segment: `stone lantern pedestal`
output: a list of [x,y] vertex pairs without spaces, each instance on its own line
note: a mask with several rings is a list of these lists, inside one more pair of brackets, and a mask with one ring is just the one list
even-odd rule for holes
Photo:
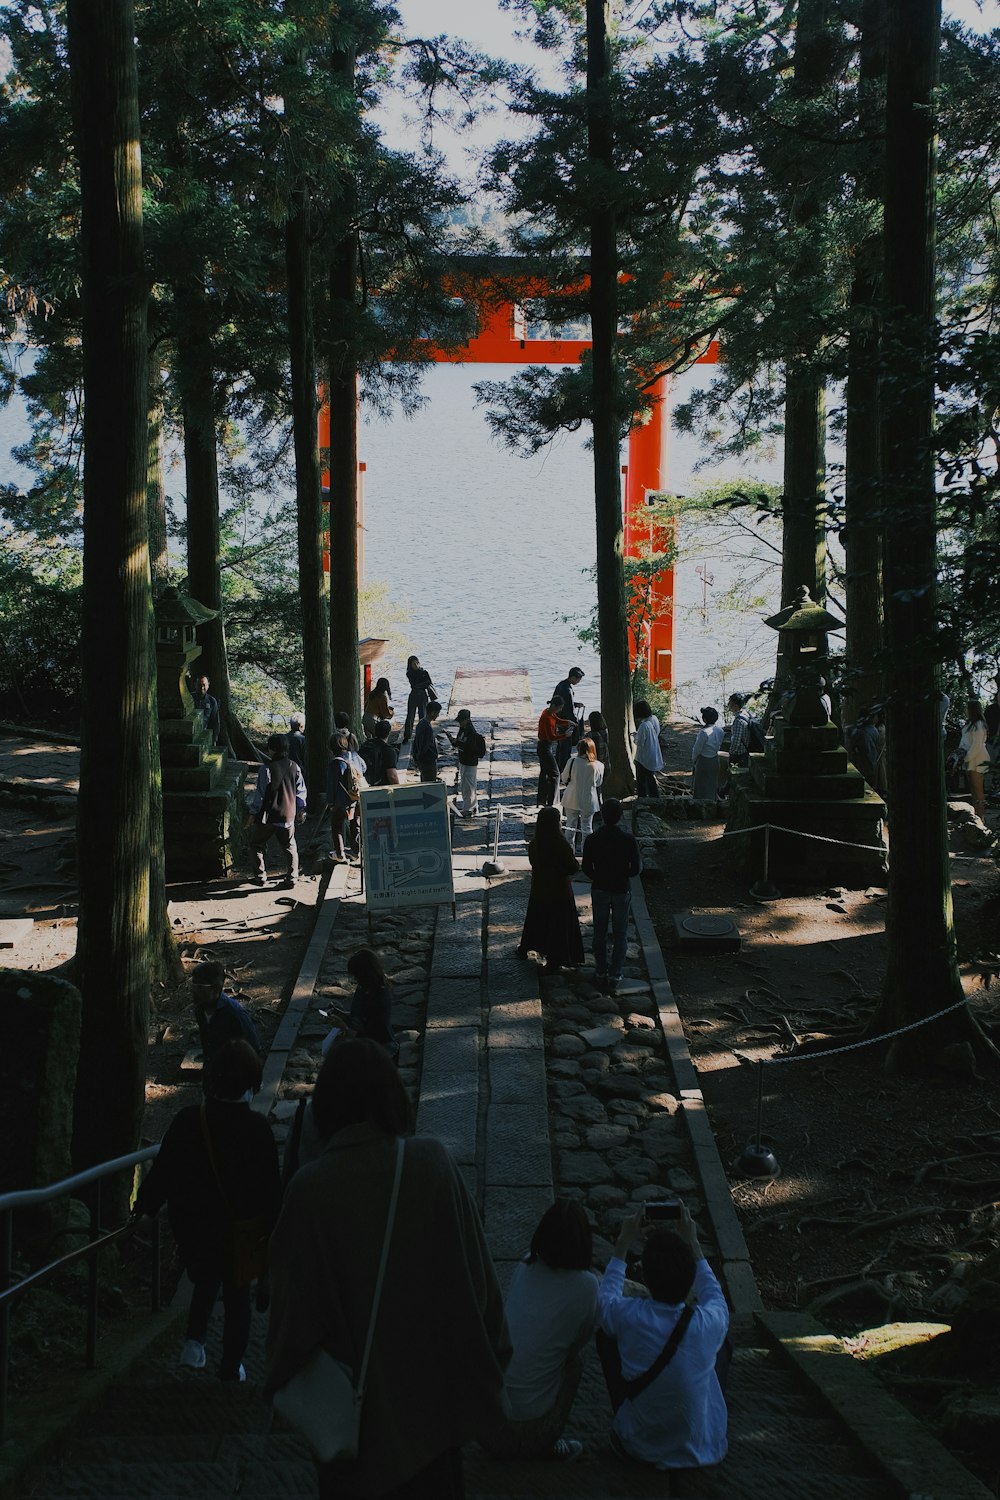
[[215,746],[186,684],[191,665],[202,652],[196,640],[196,625],[214,617],[214,612],[169,587],[156,605],[157,701],[162,775],[166,874],[169,881],[213,879],[231,876],[245,841],[243,792],[247,769],[246,763],[230,759],[226,751]]
[[727,833],[747,829],[745,857],[747,871],[760,875],[764,868],[764,826],[770,826],[767,861],[769,878],[781,884],[822,884],[834,882],[855,886],[882,882],[887,867],[884,802],[849,761],[836,725],[830,721],[823,701],[821,676],[826,654],[825,633],[844,628],[802,589],[796,602],[766,622],[780,632],[791,685],[772,724],[763,753],[751,754],[749,768],[732,772]]

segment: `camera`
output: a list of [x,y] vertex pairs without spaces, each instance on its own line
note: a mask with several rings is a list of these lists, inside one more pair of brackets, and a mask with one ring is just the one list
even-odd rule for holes
[[678,1200],[661,1200],[646,1203],[644,1207],[644,1221],[651,1224],[680,1221],[682,1213],[682,1203]]

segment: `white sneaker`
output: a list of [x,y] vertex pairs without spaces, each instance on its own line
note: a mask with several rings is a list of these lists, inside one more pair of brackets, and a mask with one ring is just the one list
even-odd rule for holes
[[192,1339],[187,1339],[183,1346],[179,1360],[180,1367],[195,1369],[203,1369],[206,1364],[206,1352],[204,1344]]

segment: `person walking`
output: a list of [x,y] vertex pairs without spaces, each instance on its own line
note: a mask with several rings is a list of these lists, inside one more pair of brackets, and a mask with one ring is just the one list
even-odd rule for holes
[[289,733],[287,737],[290,757],[296,762],[304,776],[306,767],[305,716],[297,713],[290,716],[289,723]]
[[413,737],[411,759],[418,769],[420,782],[434,782],[438,780],[438,747],[435,728],[441,705],[437,700],[428,703],[424,715],[417,724]]
[[663,757],[659,742],[660,724],[646,700],[638,700],[633,708],[636,723],[635,740],[635,755],[637,792],[640,797],[656,797],[660,794],[655,775],[663,768]]
[[542,955],[547,968],[555,969],[561,966],[576,967],[584,961],[583,947],[572,879],[578,868],[577,861],[562,834],[559,809],[555,807],[543,807],[539,810],[535,833],[528,846],[528,855],[532,873],[529,898],[516,957],[523,959],[532,951]]
[[[676,1232],[666,1227],[644,1228],[642,1211],[624,1220],[613,1257],[608,1261],[598,1293],[600,1327],[596,1341],[614,1414],[610,1443],[617,1454],[665,1471],[683,1471],[720,1463],[727,1451],[727,1412],[716,1364],[727,1337],[729,1316],[724,1294],[699,1245],[697,1229],[684,1205]],[[649,1298],[624,1295],[627,1253],[637,1244],[641,1245],[643,1274]]]
[[968,780],[975,814],[981,819],[986,818],[985,779],[991,763],[987,748],[988,729],[981,702],[973,697],[968,703],[967,719],[963,726],[957,753]]
[[[603,779],[604,767],[598,759],[593,741],[585,736],[579,742],[576,752],[568,762],[560,777],[565,790],[562,799],[562,806],[566,821],[565,836],[574,853],[582,851],[583,843],[593,830],[594,816],[600,808],[600,790]],[[578,832],[580,849],[576,849]]]
[[556,695],[543,711],[538,722],[537,750],[539,765],[539,776],[535,803],[539,808],[553,805],[560,773],[557,755],[558,746],[568,740],[573,731],[572,723],[564,717],[564,700]]
[[718,794],[719,778],[719,753],[724,735],[724,728],[719,722],[719,712],[713,707],[705,707],[700,710],[703,727],[696,736],[692,750],[692,800],[715,802]]
[[[503,1373],[510,1355],[501,1291],[478,1214],[458,1167],[438,1139],[410,1136],[410,1109],[405,1091],[387,1051],[369,1039],[349,1039],[333,1045],[318,1076],[312,1099],[313,1121],[326,1148],[292,1176],[270,1246],[272,1296],[265,1395],[280,1391],[321,1349],[359,1373],[384,1243],[389,1243],[366,1382],[358,1456],[318,1467],[320,1500],[388,1496],[398,1500],[463,1500],[462,1445],[494,1429],[503,1417]],[[394,1181],[399,1183],[395,1213],[389,1221]]]
[[273,836],[287,855],[289,866],[283,888],[292,889],[298,880],[298,851],[295,836],[295,825],[305,820],[306,790],[300,767],[289,757],[287,738],[282,735],[271,735],[266,746],[272,758],[261,765],[255,790],[251,797],[250,808],[253,824],[250,842],[254,860],[255,882],[263,887],[268,884],[263,850]]
[[403,732],[403,743],[408,743],[412,735],[415,721],[419,722],[423,719],[429,702],[436,696],[430,674],[420,663],[419,658],[415,655],[411,655],[407,662],[406,674],[409,685],[409,692]]
[[263,1051],[254,1022],[246,1008],[225,989],[225,969],[218,961],[206,961],[197,966],[191,976],[192,997],[202,1050],[203,1066],[203,1089],[207,1090],[209,1072],[216,1055],[232,1040],[245,1040],[262,1059]]
[[574,667],[568,672],[567,677],[559,682],[553,690],[552,699],[561,698],[563,705],[563,717],[570,721],[571,725],[570,733],[558,743],[556,752],[558,768],[560,775],[567,764],[573,744],[580,732],[580,723],[583,705],[576,702],[575,691],[585,674],[582,668]]
[[460,709],[456,716],[458,731],[455,737],[449,734],[448,738],[457,750],[459,767],[459,791],[461,798],[461,815],[466,818],[476,815],[478,811],[478,794],[477,783],[479,762],[487,753],[486,739],[474,726],[470,709]]
[[193,1284],[180,1365],[198,1371],[207,1365],[206,1344],[210,1317],[221,1288],[224,1310],[220,1380],[245,1381],[243,1360],[251,1327],[251,1282],[267,1275],[267,1242],[279,1214],[280,1182],[277,1149],[266,1117],[250,1110],[250,1101],[261,1085],[262,1061],[246,1040],[229,1040],[210,1061],[206,1102],[182,1109],[168,1127],[158,1154],[138,1190],[134,1213],[153,1217],[165,1203],[183,1267]]
[[334,711],[334,732],[342,731],[348,735],[349,750],[356,752],[359,750],[359,742],[351,727],[350,715],[343,711]]
[[496,1457],[522,1460],[539,1459],[573,1460],[583,1455],[582,1443],[562,1437],[583,1371],[585,1350],[596,1329],[598,1280],[592,1269],[592,1233],[585,1209],[578,1201],[563,1198],[546,1209],[532,1237],[528,1254],[514,1268],[504,1306],[514,1352],[506,1372],[505,1385],[511,1418],[484,1440],[483,1446]]
[[[597,982],[602,989],[606,983],[611,995],[615,994],[623,976],[631,903],[630,879],[641,872],[642,864],[638,843],[634,836],[620,827],[624,809],[620,801],[608,798],[603,804],[603,825],[584,841],[581,867],[591,882],[593,945]],[[609,923],[613,939],[610,967],[608,961],[607,940]]]
[[393,714],[390,685],[387,678],[380,677],[366,699],[362,716],[362,724],[366,735],[371,736],[377,723],[383,721],[392,722]]
[[328,859],[335,864],[348,861],[347,844],[351,847],[351,857],[355,857],[358,845],[356,823],[357,808],[359,799],[359,784],[356,771],[350,759],[348,735],[341,731],[332,736],[329,742],[332,757],[326,768],[325,799],[330,817],[332,844]]

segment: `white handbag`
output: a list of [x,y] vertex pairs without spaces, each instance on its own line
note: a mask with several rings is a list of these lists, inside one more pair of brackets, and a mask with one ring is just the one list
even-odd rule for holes
[[274,1394],[273,1406],[308,1442],[317,1460],[322,1464],[358,1457],[361,1419],[369,1361],[396,1211],[403,1166],[404,1143],[401,1138],[397,1143],[396,1163],[380,1263],[361,1366],[356,1380],[350,1367],[334,1358],[322,1347],[318,1348],[302,1368]]

